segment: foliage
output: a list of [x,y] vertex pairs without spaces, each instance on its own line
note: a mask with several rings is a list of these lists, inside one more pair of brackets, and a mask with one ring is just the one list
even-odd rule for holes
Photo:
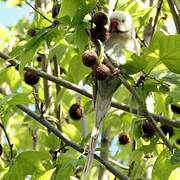
[[[71,147],[65,145],[63,141],[55,135],[19,109],[17,105],[23,104],[33,112],[39,115],[39,117],[45,117],[55,127],[62,131],[66,138],[84,148],[88,140],[94,121],[93,101],[87,97],[79,94],[73,90],[69,90],[66,86],[60,86],[40,78],[39,82],[34,86],[30,86],[24,82],[24,67],[30,66],[38,70],[46,70],[48,74],[56,76],[60,79],[65,80],[73,84],[87,92],[92,92],[92,74],[91,69],[83,65],[81,57],[82,53],[90,47],[94,46],[90,39],[88,33],[91,27],[90,21],[92,14],[100,9],[106,11],[109,7],[105,0],[100,0],[98,4],[93,0],[62,0],[60,3],[60,10],[56,18],[51,18],[52,1],[46,0],[47,6],[43,9],[43,4],[38,5],[37,1],[35,1],[39,13],[33,10],[33,19],[31,23],[27,18],[22,18],[16,25],[8,27],[0,26],[0,52],[4,52],[17,60],[19,67],[8,66],[1,56],[0,63],[0,121],[5,128],[10,141],[14,145],[11,147],[8,143],[5,136],[1,137],[3,152],[0,159],[0,178],[6,180],[16,179],[20,180],[25,178],[35,180],[60,179],[75,180],[80,176],[85,160],[85,156]],[[110,146],[108,150],[108,155],[112,160],[125,166],[129,166],[130,170],[113,165],[121,172],[132,179],[148,179],[146,173],[152,170],[150,179],[157,180],[177,180],[179,172],[180,152],[179,150],[180,146],[176,141],[180,136],[179,127],[173,127],[174,133],[171,139],[167,133],[166,137],[175,149],[173,154],[167,149],[162,140],[157,134],[150,138],[143,138],[142,124],[145,119],[140,113],[136,101],[127,89],[122,85],[116,92],[113,97],[113,101],[129,106],[130,112],[126,112],[121,109],[110,109],[104,124],[103,130],[107,130],[111,126],[111,132],[108,138]],[[152,110],[153,107],[153,113],[172,119],[178,120],[180,112],[173,112],[171,109],[171,103],[180,108],[180,48],[179,44],[180,38],[180,34],[164,33],[161,28],[169,25],[169,23],[173,19],[168,5],[164,0],[156,29],[150,44],[146,47],[142,42],[141,55],[137,56],[131,52],[125,52],[128,61],[122,67],[127,77],[127,81],[136,88],[137,92],[144,100],[149,96],[153,99],[153,105],[147,110]],[[149,21],[150,17],[155,17],[156,11],[156,6],[144,6],[143,1],[119,1],[116,8],[118,10],[128,11],[132,16],[139,38],[143,39],[143,33],[144,27]],[[80,103],[84,110],[83,119],[75,121],[69,117],[69,107],[75,103]],[[118,145],[118,134],[125,132],[130,136],[130,143],[126,145]],[[99,171],[100,163],[95,160],[93,166],[89,179],[97,179]],[[19,0],[10,0],[6,3],[23,8],[25,1]],[[39,54],[45,54],[47,60],[40,62],[36,61]],[[29,29],[34,29],[36,33],[32,37],[28,35]],[[96,151],[105,151],[104,147],[100,147],[100,140]],[[110,179],[114,179],[114,175],[108,171]],[[44,19],[40,13],[41,13],[50,20]],[[163,14],[167,14],[168,18],[166,20]],[[156,126],[160,127],[161,123],[157,122]],[[49,101],[47,98],[46,93],[49,93]],[[152,102],[146,102],[148,107]],[[140,82],[142,75],[145,78]],[[132,149],[136,143],[136,149]],[[56,72],[59,67],[60,73]],[[35,2],[31,0],[31,5]],[[3,88],[7,93],[3,93]],[[138,109],[136,113],[132,111]],[[10,151],[12,147],[12,154]]]

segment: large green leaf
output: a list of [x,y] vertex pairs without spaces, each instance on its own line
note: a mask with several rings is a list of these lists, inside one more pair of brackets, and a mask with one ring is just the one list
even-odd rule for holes
[[82,0],[75,0],[77,1],[73,0],[63,0],[61,4],[60,15],[60,17],[66,16],[70,16],[72,19],[76,13],[78,8],[81,4]]
[[23,152],[17,156],[16,160],[15,160],[14,164],[5,175],[2,179],[5,180],[11,180],[13,179],[24,180],[26,175],[30,175],[35,173],[41,173],[46,171],[46,170],[42,164],[42,161],[50,158],[48,153],[47,152],[33,151],[25,151]]
[[157,54],[158,54],[157,60],[159,59],[169,70],[175,73],[180,74],[180,48],[179,44],[180,40],[180,35],[168,35],[168,36],[161,33],[156,33],[149,48],[151,54],[153,52]]
[[29,97],[28,99],[28,94],[26,93],[13,93],[9,95],[8,95],[1,99],[0,104],[1,105],[13,105],[22,104],[26,104],[31,103],[31,101]]
[[172,171],[178,167],[177,163],[176,165],[172,163],[170,157],[171,159],[171,153],[167,150],[162,151],[161,153],[158,157],[153,167],[152,175],[152,179],[155,180],[168,180],[169,177]]
[[51,176],[52,176],[55,170],[56,169],[51,169],[49,170],[39,177],[38,176],[37,180],[51,180]]
[[88,68],[83,65],[81,56],[77,55],[75,56],[74,56],[70,62],[68,73],[71,78],[72,78],[73,82],[78,83],[84,78],[86,74],[90,71],[89,68]]

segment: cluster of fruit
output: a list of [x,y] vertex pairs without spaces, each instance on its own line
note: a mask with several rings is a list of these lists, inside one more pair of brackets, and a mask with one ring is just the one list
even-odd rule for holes
[[[155,129],[152,123],[147,121],[144,121],[142,124],[142,138],[147,139],[148,139],[154,136],[155,134]],[[125,145],[130,143],[130,138],[126,132],[121,132],[123,133],[120,133],[118,138],[119,144],[124,145]],[[164,134],[169,136],[170,139],[174,134],[174,131],[173,127],[166,125],[161,125],[160,128]],[[178,141],[177,144],[179,144]]]
[[[101,80],[101,81],[106,79],[110,74],[110,70],[109,67],[104,64],[99,62],[98,57],[98,56],[95,50],[86,50],[82,55],[82,61],[84,65],[92,69],[96,78],[96,79]],[[90,31],[91,39],[94,43],[96,46],[99,42],[98,41],[104,42],[107,38],[108,33],[106,28],[104,26],[108,23],[108,19],[106,14],[102,12],[98,12],[92,17],[91,22],[96,27],[92,27]],[[75,103],[70,107],[69,112],[70,117],[75,120],[79,120],[82,118],[83,114],[83,109],[79,103]]]
[[[94,50],[86,50],[82,55],[82,61],[85,66],[90,67],[92,68],[96,78],[99,80],[105,80],[110,74],[110,70],[108,66],[103,63],[101,63],[99,62],[97,52]],[[99,43],[99,41],[104,42],[108,37],[108,32],[105,26],[108,22],[108,18],[106,14],[103,12],[99,12],[95,13],[91,20],[92,25],[90,33],[91,33],[91,39],[94,43],[97,47]],[[95,27],[92,26],[95,25]]]

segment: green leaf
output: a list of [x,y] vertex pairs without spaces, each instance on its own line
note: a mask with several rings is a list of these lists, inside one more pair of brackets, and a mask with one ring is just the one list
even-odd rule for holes
[[44,145],[49,148],[52,149],[58,149],[60,143],[60,139],[55,135],[52,133],[44,135],[47,136],[43,138],[45,138],[45,142]]
[[67,16],[71,16],[69,17],[73,18],[77,11],[77,10],[81,4],[81,0],[75,0],[77,1],[71,0],[62,0],[60,11],[60,17]]
[[62,129],[63,131],[70,139],[80,142],[81,138],[81,133],[80,132],[74,125],[70,124],[63,124]]
[[138,118],[134,118],[132,122],[131,129],[132,134],[135,140],[138,141],[141,136],[142,138],[142,119],[139,117],[140,118],[136,117]]
[[171,160],[172,164],[180,164],[180,150],[175,150],[174,154],[171,156]]
[[77,55],[73,57],[70,63],[68,71],[69,76],[73,79],[73,83],[74,82],[77,84],[81,81],[90,70],[86,67],[83,65],[81,56],[79,55]]
[[158,52],[159,56],[159,60],[163,62],[166,67],[171,71],[175,73],[180,74],[180,48],[179,44],[180,40],[180,35],[168,35],[168,36],[161,33],[156,33],[149,48],[150,50],[154,52]]
[[66,46],[69,44],[62,40],[61,41],[51,48],[49,49],[49,53],[48,58],[51,59],[55,54],[57,58],[59,61],[63,56],[66,50]]
[[147,60],[142,57],[144,56],[140,57],[142,56],[138,56],[134,54],[130,57],[128,58],[127,59],[127,63],[122,66],[123,68],[127,74],[133,74],[137,73],[141,71],[147,66],[148,62]]
[[26,104],[31,103],[31,101],[28,97],[29,94],[25,93],[13,93],[9,95],[8,95],[1,99],[0,103],[0,107],[2,105],[13,105],[22,104]]
[[86,28],[85,24],[80,24],[82,25],[78,25],[75,30],[74,37],[74,42],[79,49],[80,53],[84,51],[85,48],[88,44],[88,36],[85,30]]
[[177,165],[172,164],[171,159],[171,152],[167,151],[169,150],[165,150],[163,151],[162,151],[160,155],[158,157],[153,167],[152,174],[152,179],[155,180],[168,180],[169,177],[171,173],[174,169],[178,167]]
[[56,169],[51,169],[49,170],[39,177],[38,176],[37,180],[51,180],[51,176],[52,176],[55,170]]
[[47,170],[43,167],[42,162],[44,160],[46,160],[50,158],[49,155],[50,154],[46,152],[34,151],[25,151],[21,153],[20,153],[15,160],[14,164],[5,175],[2,179],[5,180],[11,180],[13,179],[24,180],[26,175],[31,175],[35,173],[41,173],[46,171]]

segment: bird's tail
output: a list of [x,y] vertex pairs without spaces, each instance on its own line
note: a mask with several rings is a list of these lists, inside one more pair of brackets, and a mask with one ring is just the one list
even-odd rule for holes
[[96,118],[95,126],[94,127],[91,134],[91,137],[88,150],[88,154],[86,160],[86,161],[83,172],[84,176],[88,176],[89,173],[91,169],[93,161],[95,151],[100,129],[103,123],[102,123],[104,118],[106,115],[111,103],[112,96],[107,97],[103,97],[98,93],[97,93],[95,106]]

